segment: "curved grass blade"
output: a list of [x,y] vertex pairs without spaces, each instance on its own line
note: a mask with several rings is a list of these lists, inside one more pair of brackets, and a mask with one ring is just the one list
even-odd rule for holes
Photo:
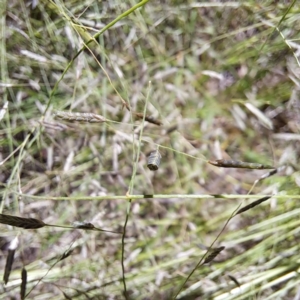
[[244,162],[240,161],[232,160],[218,159],[220,160],[215,160],[213,161],[209,160],[208,163],[210,163],[210,164],[218,167],[229,168],[237,168],[256,169],[276,169],[275,167],[268,165],[261,164],[257,163]]
[[125,271],[125,245],[126,231],[130,213],[132,199],[130,197],[133,191],[134,187],[135,179],[137,171],[138,164],[141,148],[141,144],[143,133],[146,113],[147,111],[147,106],[148,104],[151,91],[151,81],[149,81],[148,89],[144,108],[144,117],[142,120],[142,125],[139,137],[139,140],[137,150],[135,154],[135,147],[133,147],[134,153],[136,157],[135,162],[133,166],[133,169],[131,178],[128,191],[126,195],[127,196],[129,201],[128,201],[125,220],[123,228],[123,230],[121,242],[122,243],[121,250],[121,257],[122,277],[123,289],[124,289],[123,293],[125,297],[126,300],[130,299],[129,298],[127,287]]

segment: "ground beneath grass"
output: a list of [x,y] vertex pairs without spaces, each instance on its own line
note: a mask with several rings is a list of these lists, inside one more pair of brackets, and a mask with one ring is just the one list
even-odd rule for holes
[[[3,278],[0,288],[0,299],[293,299],[299,299],[299,261],[300,123],[299,4],[295,1],[141,1],[13,1],[0,3],[0,47],[1,51],[0,114],[0,274]],[[151,171],[147,166],[151,151],[159,151],[162,158],[157,171]],[[208,163],[219,159],[230,160],[230,169]],[[242,162],[254,163],[246,168],[236,168]],[[274,169],[260,169],[267,165]],[[6,215],[23,217],[18,219]]]

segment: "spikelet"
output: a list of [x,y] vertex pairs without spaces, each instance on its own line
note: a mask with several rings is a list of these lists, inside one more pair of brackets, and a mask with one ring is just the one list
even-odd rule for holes
[[271,198],[270,196],[265,196],[267,197],[264,197],[253,202],[248,205],[247,205],[244,207],[243,207],[236,212],[236,216],[238,214],[240,214],[254,207]]
[[77,221],[73,223],[74,228],[81,229],[92,230],[96,229],[94,225],[92,223],[88,222],[79,222]]
[[15,252],[19,244],[19,240],[18,237],[15,237],[11,242],[8,251],[8,255],[6,261],[3,278],[4,283],[7,284],[8,282],[12,267],[14,260],[14,258]]
[[228,160],[220,159],[213,161],[209,160],[208,163],[218,167],[229,168],[237,168],[256,169],[275,169],[275,167],[267,165],[265,165],[257,163],[241,162],[243,161]]
[[20,296],[21,300],[25,299],[26,295],[27,278],[27,270],[23,266],[21,273],[21,279]]
[[84,222],[77,221],[73,223],[73,228],[88,230],[92,230],[96,231],[112,233],[122,234],[122,232],[114,231],[110,230],[106,230],[98,228],[95,227],[92,223],[84,221]]
[[54,116],[63,120],[69,121],[72,122],[81,122],[100,123],[108,121],[103,117],[103,116],[92,113],[86,113],[74,112],[60,111],[56,111],[54,114]]
[[235,283],[237,287],[240,287],[240,283],[238,281],[234,276],[228,275],[229,278]]
[[26,229],[36,229],[41,228],[47,226],[43,221],[37,219],[31,218],[26,218],[15,216],[10,215],[0,214],[0,223],[3,224],[9,225]]
[[219,253],[225,249],[225,247],[224,246],[217,248],[213,249],[213,250],[206,258],[205,256],[204,264],[211,262],[213,260],[214,260],[215,257],[219,255]]

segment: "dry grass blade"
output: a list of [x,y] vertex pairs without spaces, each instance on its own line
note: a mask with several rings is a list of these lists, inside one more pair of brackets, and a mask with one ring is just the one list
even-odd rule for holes
[[249,102],[244,104],[247,108],[250,111],[256,116],[261,123],[263,125],[270,130],[273,130],[273,124],[271,120],[262,112],[256,107],[251,103],[250,104]]
[[6,101],[3,106],[1,110],[0,111],[0,122],[2,120],[6,113],[8,108],[8,101]]
[[213,249],[213,252],[206,257],[203,264],[205,264],[211,262],[219,253],[225,249],[225,247],[223,246],[215,249]]
[[255,201],[250,204],[245,206],[245,207],[242,208],[237,211],[236,215],[244,212],[254,207],[271,198],[270,196],[266,196],[268,197],[264,197]]
[[14,216],[2,214],[0,214],[0,223],[3,224],[9,225],[26,229],[37,229],[42,227],[47,226],[43,221],[37,219],[31,218],[25,218]]
[[27,272],[25,268],[22,268],[21,277],[21,284],[20,297],[22,300],[25,299],[26,292],[27,278]]
[[210,163],[210,164],[218,167],[229,168],[237,168],[256,169],[275,169],[275,167],[267,165],[265,165],[257,163],[241,162],[243,161],[228,160],[221,159],[213,161],[209,160],[208,163]]
[[72,122],[81,122],[98,123],[102,123],[107,121],[103,116],[92,113],[88,113],[72,112],[60,111],[56,111],[54,114],[55,117]]

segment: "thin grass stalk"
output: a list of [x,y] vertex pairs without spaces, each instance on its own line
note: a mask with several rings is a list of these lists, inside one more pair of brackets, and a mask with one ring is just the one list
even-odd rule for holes
[[[86,47],[94,58],[95,60],[102,70],[107,78],[110,84],[116,93],[120,98],[122,101],[123,106],[127,108],[128,111],[131,111],[130,105],[129,101],[126,102],[118,91],[114,84],[113,83],[109,75],[105,69],[99,61],[91,49],[90,49],[87,44]],[[144,113],[134,112],[131,113],[139,119],[140,119],[148,121],[150,123],[160,126],[163,124],[161,121],[150,116],[144,115]],[[133,123],[132,114],[131,116],[131,120]]]
[[253,207],[265,201],[271,197],[266,196],[262,198],[245,207],[244,210],[239,208],[243,205],[243,201],[238,205],[236,209],[232,212],[230,216],[226,221],[223,227],[205,253],[198,262],[181,285],[173,298],[174,299],[178,298],[177,297],[183,289],[188,280],[190,279],[193,274],[198,268],[201,264],[204,264],[212,259],[221,252],[224,248],[223,247],[217,248],[221,251],[217,252],[215,251],[210,255],[207,254],[212,250],[212,248],[224,231],[229,223],[236,215]]
[[250,194],[258,183],[263,180],[274,175],[274,174],[278,173],[278,171],[286,167],[282,166],[284,167],[280,167],[266,173],[261,176],[261,177],[254,181],[254,182],[248,193],[249,194]]
[[[22,10],[23,14],[25,18],[26,27],[27,27],[31,43],[35,52],[37,52],[39,51],[39,47],[36,40],[36,36],[34,32],[33,27],[30,21],[29,22],[30,18],[28,10],[26,8],[26,4],[24,0],[20,0],[19,3]],[[40,62],[38,62],[39,67],[41,75],[42,78],[46,88],[48,95],[50,94],[51,88],[48,78],[48,74]]]
[[279,33],[282,38],[291,51],[299,67],[300,67],[300,63],[298,58],[295,52],[292,48],[288,41],[287,41],[285,37],[278,27],[276,27],[276,29]]
[[109,75],[105,69],[99,61],[93,52],[88,45],[89,44],[85,44],[85,46],[91,54],[104,73],[113,89],[120,98],[124,107],[126,107],[130,112],[130,106],[129,101],[126,102],[118,91],[114,84],[113,83]]
[[60,258],[58,258],[42,277],[39,278],[37,282],[30,290],[26,295],[25,297],[26,299],[29,295],[37,286],[48,274],[55,266],[56,264],[65,259],[71,255],[73,251],[72,247],[74,242],[72,242],[72,243],[66,251],[62,254]]
[[205,259],[207,256],[208,252],[210,252],[212,248],[224,231],[231,220],[235,215],[238,210],[242,204],[243,203],[240,203],[237,208],[233,211],[229,218],[227,219],[223,227],[216,237],[212,243],[208,248],[206,252],[200,259],[196,265],[189,274],[180,286],[176,293],[172,298],[172,299],[176,299],[177,297],[183,289],[187,282],[191,277],[194,273],[199,267]]
[[[272,32],[268,35],[266,39],[262,45],[260,49],[257,53],[256,59],[254,60],[257,60],[259,55],[263,49],[266,45],[269,40],[276,30],[278,30],[280,32],[278,28],[282,23],[286,17],[289,12],[295,4],[296,2],[296,0],[293,0],[293,1],[287,9],[279,21],[277,25],[278,26],[275,26]],[[299,64],[298,59],[296,57],[296,60],[299,66]],[[295,57],[295,54],[294,55]]]
[[45,223],[41,220],[33,218],[26,218],[22,217],[3,214],[0,214],[0,224],[3,224],[26,229],[37,229],[45,227],[53,227],[69,229],[76,229],[89,230],[103,232],[107,232],[112,233],[121,234],[121,232],[109,230],[107,230],[95,227],[92,223],[88,222],[74,222],[73,226],[62,225],[52,224],[47,224]]
[[196,200],[205,199],[253,199],[267,197],[272,197],[276,199],[300,199],[300,195],[289,195],[285,194],[281,195],[266,195],[260,194],[252,195],[230,194],[155,194],[125,195],[120,195],[108,196],[110,195],[102,196],[79,196],[73,197],[61,196],[57,197],[47,196],[37,196],[29,194],[23,194],[13,191],[11,192],[22,197],[31,198],[37,200],[51,200],[58,201],[62,200],[77,201],[88,201],[92,200],[96,201],[103,200],[116,200],[120,199],[127,200],[132,199],[130,200],[147,199],[166,199],[170,198],[187,199],[198,199]]
[[[205,156],[201,154],[202,157],[199,157],[191,155],[181,151],[176,150],[170,147],[164,146],[157,143],[150,143],[154,145],[158,148],[160,148],[168,150],[178,154],[183,155],[187,157],[189,157],[197,160],[204,161],[208,163],[209,163],[209,161]],[[149,143],[149,140],[143,139],[143,142]]]
[[[130,214],[131,205],[132,199],[130,198],[134,188],[134,182],[137,170],[137,168],[139,160],[141,144],[144,126],[147,109],[148,104],[151,91],[151,80],[149,83],[144,110],[144,114],[142,122],[141,131],[140,130],[139,141],[136,156],[136,160],[133,166],[133,170],[131,179],[129,187],[127,194],[127,197],[129,197],[128,205],[127,206],[125,222],[123,227],[122,244],[121,260],[122,272],[122,279],[124,291],[124,295],[127,300],[128,298],[126,281],[125,272],[125,267],[124,263],[125,255],[125,245],[126,229]],[[133,148],[133,153],[134,151],[134,146]]]
[[85,44],[75,55],[68,64],[67,66],[58,80],[55,84],[50,94],[48,102],[44,112],[42,116],[42,122],[50,106],[53,97],[56,91],[59,84],[77,57],[85,50],[87,45],[94,41],[101,35],[110,28],[122,19],[126,17],[137,9],[145,5],[149,0],[142,0],[141,2],[135,5],[125,12],[116,18],[97,33],[88,41]]
[[[4,201],[7,196],[9,189],[9,188],[16,173],[19,168],[20,164],[26,153],[26,151],[24,151],[24,149],[26,145],[29,140],[30,136],[32,135],[35,130],[35,128],[34,127],[28,135],[27,135],[25,139],[21,145],[20,152],[16,163],[10,174],[9,179],[8,179],[5,191],[3,193],[2,199],[0,205],[0,213],[3,213]],[[36,137],[33,137],[33,139],[36,139]],[[17,205],[16,206],[17,208]]]

